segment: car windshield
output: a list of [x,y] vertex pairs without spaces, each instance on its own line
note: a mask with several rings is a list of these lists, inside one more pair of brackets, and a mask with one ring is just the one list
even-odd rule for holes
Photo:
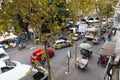
[[1,69],[2,73],[6,72],[14,68],[12,67],[2,67]]
[[17,65],[13,62],[8,61],[4,63],[7,65],[5,66],[13,66],[13,67]]
[[33,53],[32,56],[34,58],[38,57]]
[[58,45],[59,44],[63,44],[61,43],[55,43]]
[[7,54],[2,53],[0,54],[0,58],[2,58],[8,55],[5,55]]
[[23,77],[20,79],[18,80],[41,80],[45,75],[43,73],[39,72],[35,73],[37,72],[32,71],[30,75],[29,73],[29,76],[27,75]]
[[39,80],[43,78],[44,76],[44,74],[40,72],[37,72],[34,76],[33,74],[33,79],[35,80]]

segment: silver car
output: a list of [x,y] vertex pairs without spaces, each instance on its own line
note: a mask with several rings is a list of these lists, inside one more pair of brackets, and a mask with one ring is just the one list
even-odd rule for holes
[[80,35],[79,34],[75,34],[72,38],[75,42],[76,41],[80,39]]
[[72,45],[71,41],[62,39],[58,40],[57,40],[54,45],[54,48],[57,49],[58,49],[70,46]]

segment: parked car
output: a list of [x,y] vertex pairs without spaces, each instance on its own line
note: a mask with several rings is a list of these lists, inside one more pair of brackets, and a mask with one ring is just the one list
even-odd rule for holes
[[29,65],[23,64],[21,65],[20,65],[11,70],[8,71],[0,75],[0,80],[48,80],[48,71],[44,68],[40,66],[36,67],[36,68]]
[[71,46],[72,45],[71,41],[62,39],[58,40],[57,40],[54,45],[55,50],[56,49],[59,49],[65,47]]
[[6,62],[0,61],[0,74],[1,74],[10,70],[14,68],[19,65],[21,65],[21,63],[17,61],[4,61]]
[[74,34],[76,35],[71,38],[76,41],[80,39],[80,35],[78,34]]
[[[43,48],[40,49],[35,51],[34,51],[32,55],[30,56],[30,60],[33,64],[35,60],[41,61],[43,58],[46,58],[42,55],[45,53]],[[50,57],[54,56],[54,50],[49,48],[47,48],[47,52],[49,56]]]
[[8,53],[7,54],[3,48],[0,48],[0,61],[9,61],[10,59]]

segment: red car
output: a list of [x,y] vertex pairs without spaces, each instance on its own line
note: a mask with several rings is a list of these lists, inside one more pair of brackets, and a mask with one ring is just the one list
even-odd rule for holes
[[[36,60],[40,61],[43,57],[44,58],[42,54],[46,54],[44,53],[44,49],[41,49],[34,51],[32,55],[30,56],[30,60],[33,64],[35,60]],[[51,49],[47,49],[47,52],[49,56],[50,57],[54,56],[54,50]]]

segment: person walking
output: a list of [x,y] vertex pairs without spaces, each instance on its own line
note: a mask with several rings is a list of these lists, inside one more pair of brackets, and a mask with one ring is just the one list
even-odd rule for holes
[[111,41],[112,35],[113,30],[111,29],[109,29],[108,32],[108,41]]
[[112,35],[110,34],[108,34],[108,41],[112,41],[111,40]]
[[84,38],[83,41],[83,43],[86,43],[87,42],[87,38]]
[[103,34],[101,40],[102,38],[102,42],[106,42],[106,38],[104,36]]

